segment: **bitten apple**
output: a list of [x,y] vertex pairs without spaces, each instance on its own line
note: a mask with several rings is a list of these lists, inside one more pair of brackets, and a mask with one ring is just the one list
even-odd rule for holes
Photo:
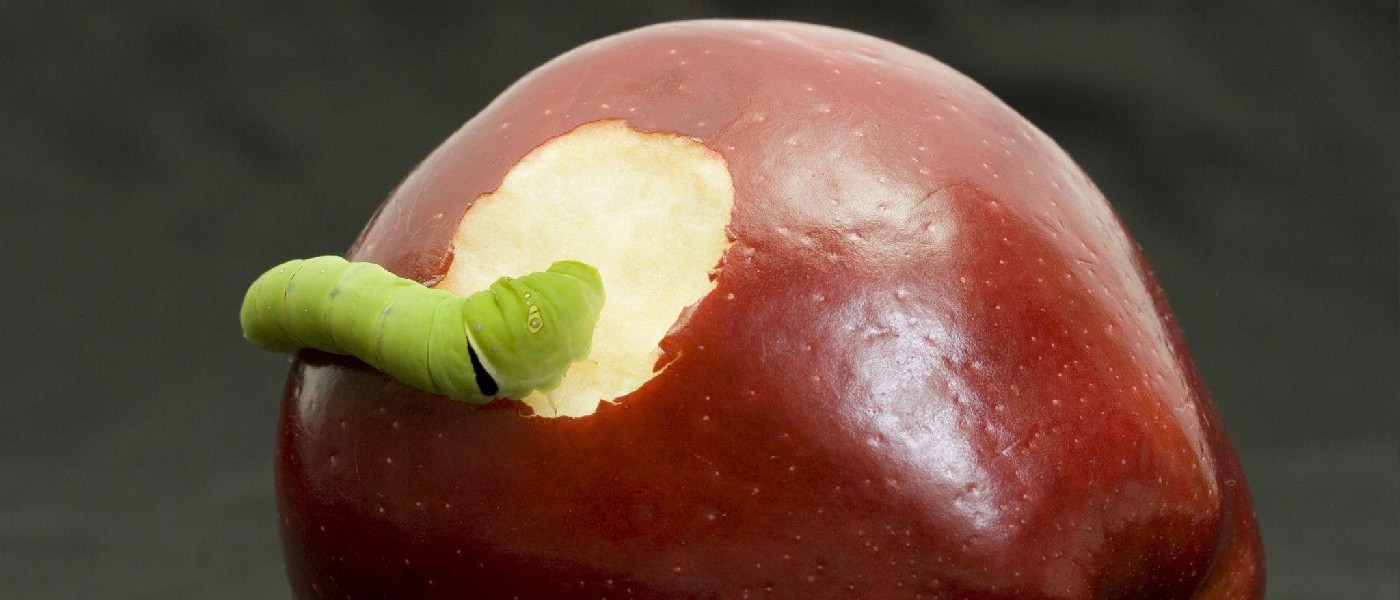
[[304,351],[292,369],[279,428],[277,486],[288,574],[298,598],[649,598],[1248,599],[1262,596],[1262,552],[1241,470],[1154,277],[1099,191],[1052,140],[974,82],[924,54],[849,31],[793,23],[706,21],[653,26],[582,46],[529,74],[447,140],[385,201],[350,254],[453,292],[470,293],[497,276],[528,272],[559,258],[598,266],[609,294],[590,355],[551,393],[476,407],[413,390],[352,360]]

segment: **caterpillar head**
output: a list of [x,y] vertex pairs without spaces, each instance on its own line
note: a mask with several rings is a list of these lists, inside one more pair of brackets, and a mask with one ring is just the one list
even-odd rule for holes
[[586,357],[591,347],[593,330],[605,300],[602,280],[595,268],[577,261],[558,261],[547,270],[516,278],[502,277],[488,289],[467,297],[463,314],[478,387],[483,395],[520,398],[535,390],[550,390],[557,386],[571,364]]

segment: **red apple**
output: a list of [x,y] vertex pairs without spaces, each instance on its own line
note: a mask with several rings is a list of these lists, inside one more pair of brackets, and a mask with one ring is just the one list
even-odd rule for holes
[[293,367],[281,416],[277,480],[287,570],[298,598],[701,598],[1218,599],[1262,597],[1262,555],[1253,510],[1237,460],[1149,267],[1098,190],[1053,141],[973,81],[925,55],[857,33],[801,24],[710,21],[653,26],[583,46],[532,72],[446,141],[389,198],[356,243],[351,256],[457,292],[540,261],[575,257],[596,262],[609,288],[591,359],[578,364],[556,394],[477,407],[416,391],[354,361],[307,351]]

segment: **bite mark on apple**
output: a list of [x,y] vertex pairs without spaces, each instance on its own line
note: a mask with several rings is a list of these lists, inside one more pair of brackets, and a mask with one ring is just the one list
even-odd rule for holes
[[542,271],[555,260],[579,260],[599,269],[607,298],[596,328],[590,355],[570,368],[559,387],[547,393],[535,392],[523,400],[539,416],[585,416],[595,412],[601,401],[611,401],[635,391],[661,371],[659,343],[688,309],[716,287],[712,273],[731,242],[726,232],[731,219],[734,189],[727,163],[719,153],[686,136],[637,131],[620,119],[591,122],[544,142],[514,165],[496,190],[478,197],[466,212],[453,238],[453,262],[436,288],[462,294],[486,288],[502,274]]

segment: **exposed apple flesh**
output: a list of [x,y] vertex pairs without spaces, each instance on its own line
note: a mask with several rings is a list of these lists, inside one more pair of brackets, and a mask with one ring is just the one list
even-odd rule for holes
[[[692,142],[696,165],[718,155],[733,192],[725,247],[710,290],[657,310],[675,325],[659,342],[662,370],[583,417],[539,418],[519,403],[502,401],[481,409],[411,390],[355,362],[306,352],[293,367],[280,426],[278,488],[288,572],[297,597],[677,598],[1260,598],[1262,559],[1254,516],[1238,463],[1152,274],[1098,190],[1052,141],[972,81],[924,55],[853,32],[786,23],[694,22],[647,28],[584,46],[531,73],[444,143],[391,196],[357,242],[351,256],[442,287],[474,285],[461,269],[509,255],[464,250],[498,232],[476,221],[532,155],[599,127]],[[614,246],[627,231],[595,227],[578,236],[576,247]],[[702,262],[688,250],[662,251],[639,244],[638,258]],[[560,163],[556,179],[548,189],[569,189],[575,173]],[[675,236],[711,227],[676,218]],[[523,212],[518,220],[591,218]]]
[[714,288],[711,273],[730,244],[725,230],[732,210],[733,186],[721,155],[686,137],[636,132],[619,120],[589,123],[545,143],[514,166],[498,189],[479,198],[463,218],[453,242],[454,260],[446,276],[435,286],[464,295],[487,287],[504,273],[540,272],[561,258],[583,261],[599,269],[608,297],[595,332],[589,359],[574,364],[560,387],[522,399],[542,416],[581,416],[592,414],[600,401],[609,401],[634,391],[654,376],[660,352],[659,343],[684,310]]

